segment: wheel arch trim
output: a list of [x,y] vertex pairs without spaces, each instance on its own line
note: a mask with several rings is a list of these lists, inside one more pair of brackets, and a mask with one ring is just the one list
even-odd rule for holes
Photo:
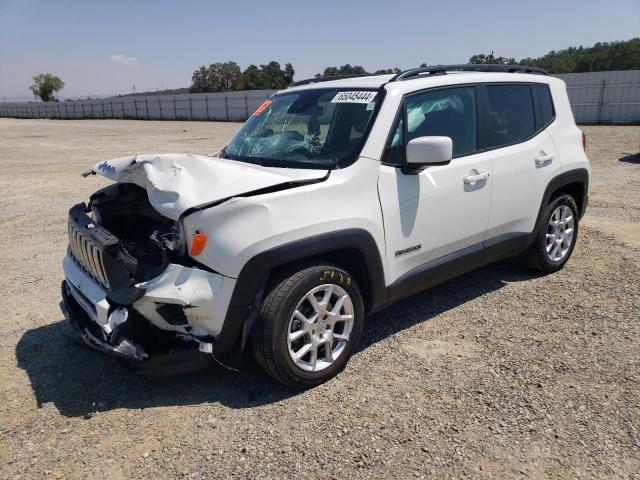
[[364,229],[355,228],[336,231],[297,240],[263,251],[247,261],[238,276],[221,332],[214,347],[214,355],[223,356],[229,353],[237,343],[242,332],[243,345],[249,334],[270,275],[276,269],[295,262],[350,249],[355,250],[361,255],[364,263],[364,273],[367,284],[367,300],[365,307],[366,312],[376,311],[388,302],[388,291],[385,281],[382,259],[378,246],[372,235]]

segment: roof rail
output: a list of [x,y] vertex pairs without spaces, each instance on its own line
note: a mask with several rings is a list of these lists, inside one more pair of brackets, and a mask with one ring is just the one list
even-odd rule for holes
[[365,74],[353,74],[347,75],[325,76],[317,77],[306,79],[291,83],[288,87],[292,87],[309,84],[329,81],[336,80],[361,77],[373,76],[376,74],[367,73]]
[[438,74],[445,74],[450,71],[469,71],[492,72],[528,73],[547,75],[549,74],[543,69],[536,67],[517,65],[487,64],[456,64],[454,65],[440,65],[421,68],[417,68],[404,71],[396,74],[389,82],[411,79],[423,74],[427,74],[431,75]]

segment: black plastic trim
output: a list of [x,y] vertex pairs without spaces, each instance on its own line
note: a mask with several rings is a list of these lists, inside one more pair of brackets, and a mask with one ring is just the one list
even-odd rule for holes
[[490,72],[526,73],[549,75],[544,69],[536,67],[517,65],[483,64],[453,64],[451,65],[441,65],[416,68],[400,72],[390,79],[390,82],[413,79],[423,74],[427,74],[431,75],[438,74],[446,74],[451,71],[467,71]]
[[468,272],[480,266],[483,258],[484,247],[482,243],[479,243],[421,265],[404,274],[389,286],[389,301],[396,301]]
[[214,346],[214,354],[219,357],[228,354],[237,343],[244,324],[251,312],[256,312],[263,295],[256,294],[264,290],[270,274],[277,267],[293,262],[350,248],[358,251],[363,257],[366,269],[366,281],[370,299],[366,307],[367,312],[378,310],[388,302],[388,293],[385,283],[383,266],[377,245],[370,233],[361,229],[346,229],[291,242],[261,253],[250,259],[243,267],[238,277],[221,332]]

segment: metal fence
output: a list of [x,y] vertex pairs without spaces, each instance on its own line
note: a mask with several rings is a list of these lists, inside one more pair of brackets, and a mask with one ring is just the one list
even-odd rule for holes
[[157,120],[246,120],[260,104],[274,92],[273,90],[253,90],[222,93],[163,95],[118,97],[80,101],[0,103],[0,117],[36,118],[77,119],[97,118],[102,119],[107,118]]
[[577,123],[588,123],[617,124],[640,123],[640,70],[632,70],[628,71],[611,71],[564,74],[555,75],[567,82],[567,89],[574,116]]
[[[0,103],[0,117],[81,119],[86,118],[121,118],[159,120],[245,120],[271,93],[272,89],[223,93],[166,95],[118,97],[81,101]],[[555,75],[567,82],[567,89],[575,118],[578,123],[604,123],[609,124],[640,123],[640,70],[563,74]]]

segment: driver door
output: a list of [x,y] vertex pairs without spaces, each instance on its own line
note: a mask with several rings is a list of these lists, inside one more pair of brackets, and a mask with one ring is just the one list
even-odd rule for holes
[[[487,232],[491,199],[491,161],[488,153],[477,153],[476,87],[472,86],[459,87],[429,90],[406,97],[394,129],[394,134],[383,156],[378,186],[385,227],[386,261],[392,287],[401,284],[404,295],[427,288],[431,267],[469,270],[480,265],[483,252],[482,242]],[[404,153],[407,142],[414,138],[431,135],[451,137],[453,145],[453,158],[449,164],[411,170],[406,167]],[[477,174],[483,174],[487,179],[469,182]]]

